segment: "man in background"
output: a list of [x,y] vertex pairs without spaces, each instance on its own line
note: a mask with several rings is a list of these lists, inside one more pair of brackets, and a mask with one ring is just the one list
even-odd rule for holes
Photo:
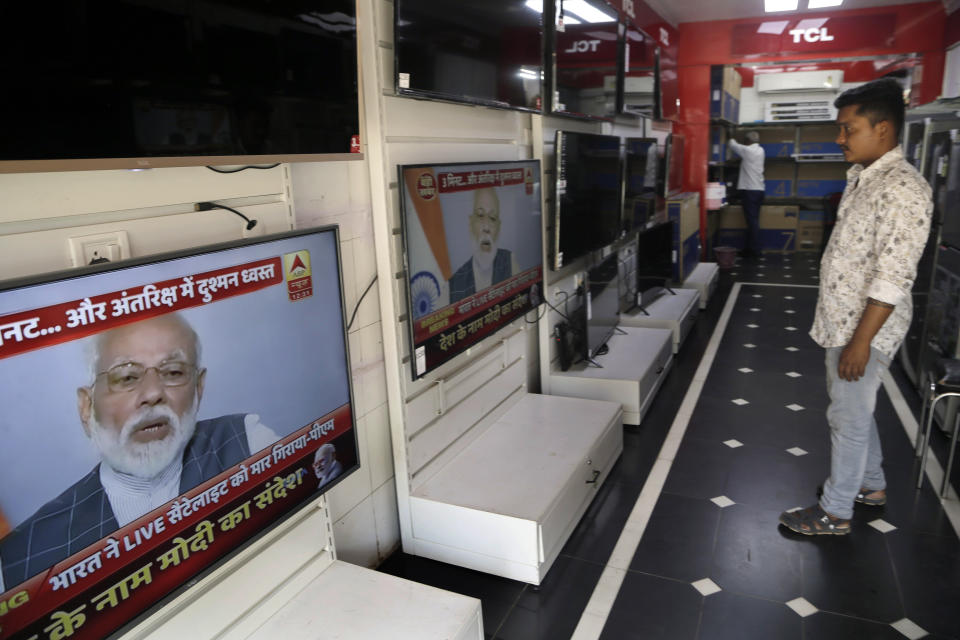
[[469,217],[469,227],[473,248],[473,255],[449,278],[450,303],[454,303],[488,287],[511,277],[519,271],[510,251],[497,247],[501,227],[499,199],[494,188],[487,187],[473,190],[474,205]]
[[748,131],[746,135],[747,145],[741,144],[732,138],[728,142],[729,149],[741,158],[738,180],[737,186],[748,229],[745,247],[743,254],[746,259],[753,260],[760,256],[761,248],[759,225],[759,216],[765,193],[764,170],[765,153],[759,142],[759,134],[755,131]]
[[881,378],[905,336],[912,316],[911,290],[930,229],[932,213],[931,189],[921,175],[905,160],[899,142],[905,114],[903,90],[894,79],[882,79],[848,90],[837,98],[839,134],[837,140],[847,161],[854,163],[847,173],[847,185],[839,206],[836,224],[821,262],[820,287],[811,337],[824,348],[829,402],[827,418],[831,433],[831,468],[818,503],[806,509],[781,513],[780,522],[792,531],[806,535],[840,535],[849,533],[854,504],[883,505],[886,501],[886,486],[878,428],[873,416]]
[[342,465],[336,458],[336,449],[332,443],[326,443],[317,449],[312,466],[314,472],[319,481],[318,488],[322,487],[338,476],[342,471]]
[[75,553],[245,459],[278,440],[277,434],[259,422],[259,415],[237,414],[197,421],[196,417],[203,393],[207,370],[200,365],[201,347],[197,334],[179,314],[169,314],[113,329],[93,337],[91,344],[89,385],[77,389],[77,404],[82,427],[102,459],[90,473],[45,505],[1,540],[2,587],[10,588]]

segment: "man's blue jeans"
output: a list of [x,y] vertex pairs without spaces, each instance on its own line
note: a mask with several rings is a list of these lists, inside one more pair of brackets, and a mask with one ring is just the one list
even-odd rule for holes
[[841,379],[836,371],[843,347],[827,348],[825,357],[827,384],[830,403],[826,413],[831,432],[831,474],[824,484],[820,507],[829,514],[844,519],[852,518],[855,497],[861,488],[874,491],[887,488],[882,466],[882,455],[880,441],[874,414],[878,390],[883,372],[889,367],[891,358],[873,348],[864,374],[858,381],[852,382]]

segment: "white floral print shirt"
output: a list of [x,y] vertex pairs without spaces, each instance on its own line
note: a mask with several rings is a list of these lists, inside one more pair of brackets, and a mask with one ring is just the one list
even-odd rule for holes
[[902,341],[910,324],[912,313],[911,289],[916,275],[917,264],[928,240],[933,207],[930,187],[916,169],[904,160],[901,148],[897,146],[866,168],[858,164],[848,170],[846,187],[840,204],[834,229],[821,261],[819,294],[811,336],[823,348],[846,346],[857,328],[868,297],[896,306],[871,343],[873,347],[892,357]]

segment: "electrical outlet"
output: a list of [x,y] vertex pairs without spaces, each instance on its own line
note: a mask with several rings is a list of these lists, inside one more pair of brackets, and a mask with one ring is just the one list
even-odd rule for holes
[[126,231],[113,231],[102,233],[68,238],[68,245],[72,261],[72,265],[76,267],[115,261],[131,257],[128,236]]

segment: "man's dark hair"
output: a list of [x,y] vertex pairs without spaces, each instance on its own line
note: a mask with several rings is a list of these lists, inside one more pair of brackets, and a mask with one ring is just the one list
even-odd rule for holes
[[904,124],[905,110],[902,87],[897,81],[891,78],[882,78],[845,91],[835,100],[834,105],[837,109],[853,105],[858,106],[857,115],[867,117],[873,127],[882,120],[887,120],[893,124],[897,140]]

